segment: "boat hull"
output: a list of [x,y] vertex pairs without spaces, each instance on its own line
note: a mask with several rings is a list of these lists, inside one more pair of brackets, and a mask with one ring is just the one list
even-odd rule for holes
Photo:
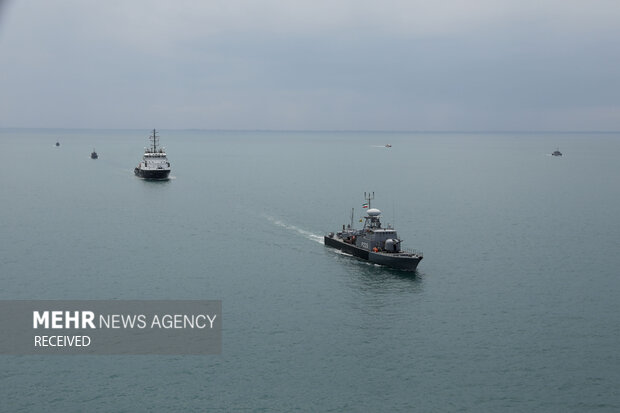
[[324,236],[324,243],[325,245],[342,251],[346,253],[373,263],[397,269],[409,271],[414,271],[422,259],[419,255],[403,253],[395,253],[375,252],[367,250],[345,242],[341,238],[335,237]]
[[170,170],[168,169],[162,169],[152,170],[136,168],[135,167],[134,172],[135,175],[144,179],[155,180],[164,180],[169,178]]

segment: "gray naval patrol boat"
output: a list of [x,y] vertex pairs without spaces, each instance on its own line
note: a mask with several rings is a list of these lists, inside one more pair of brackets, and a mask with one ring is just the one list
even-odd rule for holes
[[380,220],[381,210],[372,208],[370,203],[374,198],[374,193],[363,194],[367,202],[363,206],[368,208],[363,228],[359,229],[353,228],[353,217],[349,226],[343,225],[342,232],[330,233],[324,237],[324,245],[339,249],[346,253],[373,263],[403,270],[414,271],[423,258],[423,254],[419,251],[400,248],[402,240],[398,238],[397,231],[388,224],[387,228],[383,228]]

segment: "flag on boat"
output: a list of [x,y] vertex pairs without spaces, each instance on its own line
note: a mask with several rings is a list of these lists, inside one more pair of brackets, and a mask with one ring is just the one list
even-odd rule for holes
[[361,206],[364,208],[368,208],[369,204],[367,203],[365,203]]

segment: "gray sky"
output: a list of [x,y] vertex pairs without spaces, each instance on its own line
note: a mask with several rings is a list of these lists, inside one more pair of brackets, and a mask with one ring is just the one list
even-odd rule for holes
[[368,130],[620,130],[620,2],[616,0],[287,0],[12,0],[0,7],[0,127],[146,128]]

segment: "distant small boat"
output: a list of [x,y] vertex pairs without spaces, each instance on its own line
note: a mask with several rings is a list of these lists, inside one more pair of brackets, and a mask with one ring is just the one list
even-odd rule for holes
[[90,156],[92,160],[93,159],[98,159],[98,155],[96,151],[95,150],[94,148],[93,151]]
[[393,146],[390,144],[386,144],[385,147],[390,148]]
[[562,156],[562,154],[559,150],[559,148],[555,150],[552,154],[552,156]]
[[60,145],[59,141],[57,141],[55,145],[57,147],[61,146]]

